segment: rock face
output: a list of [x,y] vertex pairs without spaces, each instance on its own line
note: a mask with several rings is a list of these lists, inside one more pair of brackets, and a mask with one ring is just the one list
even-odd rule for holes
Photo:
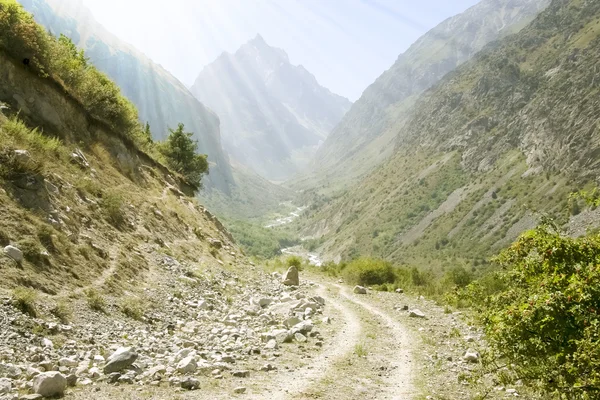
[[45,397],[62,396],[67,386],[67,380],[64,375],[59,372],[53,371],[49,372],[45,372],[38,375],[33,379],[33,390],[35,393]]
[[330,92],[319,84],[313,75],[301,66],[293,66],[283,50],[269,46],[262,37],[258,36],[242,46],[235,54],[225,53],[203,69],[191,89],[195,96],[220,116],[224,148],[235,159],[269,180],[285,180],[306,165],[320,144],[351,106],[351,101]]
[[14,246],[10,245],[9,245],[4,248],[4,253],[18,262],[22,262],[23,260],[23,254],[21,250]]
[[136,361],[138,354],[131,349],[133,348],[120,348],[108,358],[106,366],[104,368],[104,373],[108,374],[121,371],[126,368],[132,365]]
[[299,272],[296,266],[290,266],[283,278],[283,284],[287,286],[299,286]]
[[364,287],[358,285],[354,287],[353,292],[356,294],[367,294],[367,289]]

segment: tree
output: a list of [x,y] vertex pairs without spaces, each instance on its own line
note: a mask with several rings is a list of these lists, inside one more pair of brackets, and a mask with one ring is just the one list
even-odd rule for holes
[[143,139],[147,141],[148,143],[152,143],[153,139],[152,140],[152,135],[149,123],[147,121],[143,128]]
[[197,148],[197,142],[192,139],[192,133],[184,131],[184,124],[179,123],[177,130],[169,129],[170,134],[166,141],[161,146],[161,151],[166,158],[167,163],[170,168],[179,173],[193,186],[198,189],[201,188],[201,182],[203,174],[208,174],[209,167],[207,159],[207,155],[196,154]]

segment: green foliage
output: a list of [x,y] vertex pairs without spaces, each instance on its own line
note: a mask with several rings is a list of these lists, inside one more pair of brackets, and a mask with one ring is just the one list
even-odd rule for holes
[[38,296],[37,292],[34,289],[22,287],[14,288],[12,295],[13,299],[13,305],[18,309],[24,313],[32,317],[37,317],[37,310],[36,303]]
[[86,299],[88,305],[92,310],[101,312],[105,312],[106,303],[104,298],[96,289],[90,288],[85,291]]
[[202,176],[208,173],[209,167],[207,159],[207,155],[196,154],[197,148],[197,142],[192,139],[193,133],[185,132],[184,124],[180,123],[177,130],[169,129],[170,133],[168,138],[160,146],[161,153],[165,156],[168,166],[180,174],[192,185],[197,188],[201,188],[201,184]]
[[366,285],[371,285],[388,283],[392,283],[397,279],[393,269],[392,264],[383,260],[379,260],[366,258],[360,258],[349,263],[346,268],[342,271],[342,275],[346,281],[351,284]]
[[72,311],[68,304],[64,301],[59,301],[54,307],[50,309],[50,313],[60,320],[64,324],[68,323],[72,317]]
[[104,193],[102,197],[102,203],[101,203],[103,212],[107,218],[114,226],[119,227],[125,222],[124,203],[123,196],[119,193],[115,191],[109,191]]
[[80,102],[90,114],[106,123],[118,132],[140,144],[144,144],[142,127],[138,120],[137,111],[131,102],[121,95],[119,87],[106,76],[89,64],[83,50],[78,49],[70,39],[63,35],[58,39],[51,36],[14,0],[0,0],[0,48],[19,63],[27,57],[30,61],[30,68],[41,76],[54,80],[65,86],[68,92]]
[[27,237],[18,242],[18,248],[22,251],[24,259],[35,265],[39,266],[43,264],[47,261],[47,257],[44,253],[43,254],[44,250],[38,241],[30,237]]
[[299,269],[301,268],[302,262],[303,261],[302,258],[294,255],[295,256],[291,256],[286,259],[286,264],[288,267],[292,267],[293,266]]
[[126,297],[121,300],[120,306],[120,310],[127,316],[133,319],[138,321],[142,319],[146,310],[146,305],[143,300],[136,297]]
[[242,246],[247,255],[269,259],[279,256],[282,248],[290,247],[296,245],[300,242],[298,238],[291,234],[283,230],[275,228],[266,228],[256,223],[236,220],[230,220],[224,219],[223,221],[234,237],[237,243]]
[[539,227],[522,235],[511,247],[501,253],[497,260],[506,271],[501,275],[505,289],[487,299],[483,320],[490,341],[501,355],[505,357],[513,364],[518,376],[546,392],[561,393],[565,399],[590,399],[595,397],[600,387],[600,342],[599,338],[600,324],[600,236],[596,235],[574,239],[561,235],[552,224],[546,222]]

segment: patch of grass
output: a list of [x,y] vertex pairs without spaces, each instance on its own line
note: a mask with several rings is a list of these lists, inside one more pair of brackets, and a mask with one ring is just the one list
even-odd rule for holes
[[122,226],[125,221],[124,204],[123,195],[113,190],[104,193],[102,197],[102,202],[101,204],[103,212],[108,221],[115,226],[118,227]]
[[43,253],[43,249],[39,242],[32,238],[26,238],[18,242],[18,248],[22,251],[24,259],[30,262],[35,265],[39,266],[43,264],[47,261],[47,257]]
[[57,302],[55,306],[50,310],[50,313],[60,320],[64,324],[68,323],[72,317],[72,311],[70,307],[66,301],[62,300]]
[[10,244],[10,237],[5,231],[1,230],[0,231],[0,246],[4,247]]
[[56,245],[55,247],[53,236],[55,232],[53,228],[48,225],[40,225],[37,229],[37,236],[40,242],[47,250],[52,252],[56,251]]
[[122,299],[119,307],[122,312],[127,316],[135,320],[142,320],[143,317],[146,310],[146,303],[141,299],[137,297],[130,296]]
[[357,343],[354,348],[354,352],[357,356],[358,357],[362,358],[367,356],[368,352],[365,345],[362,343]]
[[13,290],[13,305],[23,313],[35,318],[38,314],[36,304],[38,297],[38,293],[34,289],[22,287],[18,287]]
[[105,312],[106,304],[104,297],[95,289],[91,288],[85,291],[86,299],[88,305],[92,310],[101,312]]

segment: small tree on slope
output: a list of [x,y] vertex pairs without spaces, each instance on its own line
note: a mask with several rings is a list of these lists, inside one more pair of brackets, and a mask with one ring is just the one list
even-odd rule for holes
[[197,142],[192,139],[193,134],[189,132],[185,132],[184,124],[180,123],[177,130],[169,129],[170,134],[166,141],[161,144],[161,152],[166,158],[167,163],[170,168],[179,173],[192,185],[197,188],[201,188],[201,184],[202,176],[208,173],[209,167],[207,159],[207,155],[200,154],[196,154],[197,148]]

